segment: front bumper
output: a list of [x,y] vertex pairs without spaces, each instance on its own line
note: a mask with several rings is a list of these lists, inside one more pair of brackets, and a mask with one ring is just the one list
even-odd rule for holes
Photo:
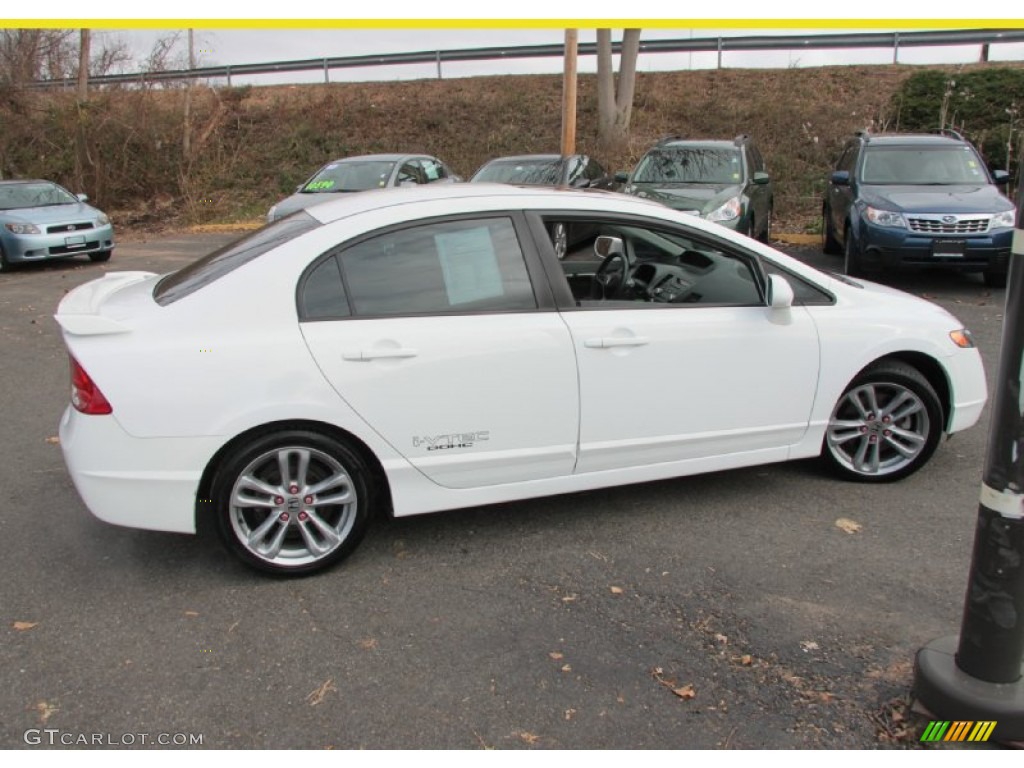
[[114,246],[113,226],[107,225],[69,232],[33,234],[15,234],[8,231],[3,234],[2,244],[5,259],[10,263],[22,263],[89,254],[111,250]]
[[113,416],[83,415],[68,405],[60,421],[59,434],[65,462],[77,491],[92,514],[105,522],[135,528],[194,534],[198,486],[206,464],[220,446],[219,438],[136,438],[125,432]]
[[[862,224],[862,233],[859,239],[865,267],[897,269],[928,266],[967,271],[982,271],[1003,272],[1007,271],[1013,230],[1003,229],[981,235],[935,235],[918,233],[906,229],[893,227],[881,227],[871,224]],[[958,241],[963,244],[962,253],[956,254],[936,253],[936,243],[940,252],[943,245]]]

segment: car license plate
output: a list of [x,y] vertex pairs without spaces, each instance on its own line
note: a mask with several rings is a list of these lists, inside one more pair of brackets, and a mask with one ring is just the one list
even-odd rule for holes
[[932,254],[934,257],[947,258],[962,258],[966,250],[966,240],[934,240],[932,246]]
[[65,238],[65,243],[66,247],[85,247],[85,236],[74,236]]

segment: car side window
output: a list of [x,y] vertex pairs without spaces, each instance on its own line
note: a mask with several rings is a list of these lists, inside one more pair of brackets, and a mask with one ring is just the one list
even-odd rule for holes
[[836,170],[847,171],[853,174],[857,156],[857,148],[853,146],[847,147],[837,163]]
[[403,164],[400,169],[397,180],[399,184],[418,184],[423,183],[422,177],[422,172],[420,167],[418,161],[410,161]]
[[591,158],[588,158],[584,171],[584,175],[588,180],[592,182],[601,180],[606,175],[603,167]]
[[336,319],[350,316],[350,309],[336,256],[331,254],[307,273],[300,284],[300,317],[304,320],[313,320]]
[[568,287],[576,306],[589,309],[682,306],[764,306],[763,288],[754,256],[699,234],[657,225],[648,226],[632,221],[616,221],[612,219],[559,220],[553,217],[544,223],[547,232],[560,220],[565,230],[566,251],[560,265]]
[[448,177],[443,165],[438,161],[431,159],[426,159],[421,161],[423,165],[427,184]]
[[341,250],[340,261],[351,308],[355,316],[389,316],[448,313],[524,311],[537,308],[537,304],[515,228],[510,218],[494,218],[437,222],[385,233]]
[[569,186],[577,186],[584,185],[587,180],[584,173],[586,165],[586,158],[579,155],[573,155],[566,162],[568,163],[567,182]]

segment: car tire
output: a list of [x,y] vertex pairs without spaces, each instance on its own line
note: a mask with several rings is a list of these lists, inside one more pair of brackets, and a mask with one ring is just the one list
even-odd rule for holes
[[14,269],[13,265],[9,262],[4,254],[2,249],[0,249],[0,273],[10,272]]
[[229,453],[216,472],[212,490],[218,533],[227,549],[250,567],[276,575],[305,575],[333,566],[350,554],[362,539],[377,501],[370,471],[359,453],[340,441],[319,432],[295,429],[273,432],[243,443]]
[[110,260],[112,254],[112,250],[105,250],[89,254],[90,261],[97,263],[106,262]]
[[845,234],[843,251],[844,255],[844,271],[846,275],[857,278],[865,276],[860,251],[848,227]]
[[898,361],[882,361],[868,367],[846,388],[830,415],[822,448],[822,459],[833,472],[846,479],[863,482],[891,482],[907,476],[921,468],[931,457],[939,443],[943,430],[943,410],[937,394],[926,378],[914,367]]
[[984,284],[991,288],[1007,288],[1008,271],[986,270],[983,274]]
[[759,237],[759,241],[766,244],[770,244],[771,240],[771,236],[773,212],[773,207],[769,207],[767,214],[764,230]]
[[843,252],[843,248],[836,239],[836,234],[832,229],[832,217],[829,215],[828,208],[821,208],[821,247],[822,253],[826,253],[832,256],[837,256]]
[[549,232],[557,260],[563,260],[566,256],[568,252],[568,230],[566,224],[561,222],[557,222],[551,225]]

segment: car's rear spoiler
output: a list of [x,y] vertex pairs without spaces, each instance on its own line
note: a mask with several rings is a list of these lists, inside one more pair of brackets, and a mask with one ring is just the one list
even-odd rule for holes
[[155,273],[139,271],[107,273],[103,278],[96,279],[76,288],[67,294],[59,304],[55,318],[60,325],[66,332],[76,335],[98,335],[130,332],[131,328],[124,323],[102,315],[99,311],[104,302],[113,294],[128,286],[155,276]]

